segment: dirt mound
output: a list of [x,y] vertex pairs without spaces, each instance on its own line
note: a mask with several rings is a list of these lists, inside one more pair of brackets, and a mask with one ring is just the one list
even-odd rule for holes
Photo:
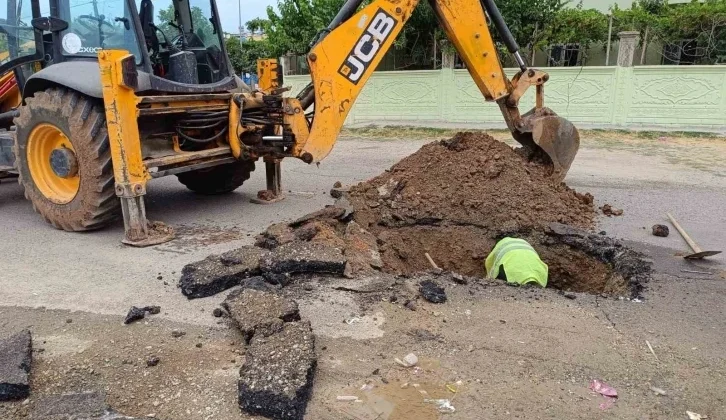
[[393,227],[447,223],[451,225],[468,225],[495,231],[505,231],[541,228],[553,221],[582,228],[592,228],[595,214],[592,195],[578,193],[563,184],[551,181],[544,166],[526,160],[523,156],[507,145],[483,133],[460,133],[452,139],[428,144],[415,153],[405,158],[381,175],[352,188],[348,196],[356,211],[355,220],[364,227],[378,226]]
[[355,210],[354,218],[357,223],[377,236],[385,271],[406,274],[431,268],[424,254],[429,253],[441,267],[467,275],[484,276],[484,260],[499,238],[509,234],[520,236],[528,232],[545,230],[550,223],[556,222],[587,230],[594,225],[596,212],[591,194],[579,194],[562,183],[552,181],[548,176],[548,168],[526,159],[520,152],[484,133],[460,133],[451,139],[427,144],[379,176],[351,188],[347,196]]
[[440,268],[468,276],[485,277],[484,261],[498,240],[506,236],[523,238],[530,242],[550,268],[549,287],[572,291],[623,296],[638,296],[651,268],[639,254],[622,246],[616,240],[587,232],[594,226],[596,214],[592,195],[577,193],[562,183],[554,182],[547,175],[549,169],[529,160],[517,151],[485,134],[461,133],[451,139],[425,145],[417,152],[399,162],[383,174],[340,193],[336,204],[290,223],[273,225],[258,238],[258,246],[272,249],[292,241],[319,242],[341,249],[347,262],[345,274],[350,277],[381,270],[388,273],[408,275],[432,269],[425,255],[430,255]]

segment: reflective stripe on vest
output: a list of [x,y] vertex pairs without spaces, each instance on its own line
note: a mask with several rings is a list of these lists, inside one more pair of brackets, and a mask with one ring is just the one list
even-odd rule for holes
[[496,269],[497,275],[499,271],[498,268],[501,264],[501,262],[506,253],[510,251],[519,249],[532,251],[537,254],[533,247],[525,240],[517,238],[504,238],[496,245],[494,250],[495,256],[494,262],[491,268],[492,273],[488,273],[490,277],[495,278],[494,270]]
[[[501,261],[508,252],[515,250],[526,250],[531,251],[537,253],[529,244],[524,245],[520,244],[511,244],[504,247],[498,252],[495,260],[492,266],[492,271],[501,265]],[[499,269],[496,273],[498,274]],[[490,277],[495,277],[494,275]]]

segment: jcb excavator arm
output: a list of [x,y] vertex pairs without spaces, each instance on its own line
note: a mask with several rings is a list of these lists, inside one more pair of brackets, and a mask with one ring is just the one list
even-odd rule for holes
[[[285,123],[296,137],[292,154],[308,162],[317,162],[326,157],[331,150],[353,104],[373,72],[389,49],[418,4],[418,0],[376,0],[356,13],[363,0],[348,0],[328,28],[319,36],[307,57],[313,81],[295,98],[286,99]],[[497,102],[505,120],[515,139],[535,154],[545,153],[552,161],[554,179],[563,179],[579,147],[579,136],[574,126],[543,106],[543,86],[549,76],[544,72],[527,68],[518,51],[517,46],[493,1],[484,0],[484,7],[479,0],[429,0],[441,26],[456,49],[485,99]],[[487,22],[484,8],[520,66],[520,72],[510,80],[505,76]],[[521,116],[518,107],[519,101],[529,86],[536,86],[536,108]],[[307,118],[304,111],[314,103],[312,119]]]

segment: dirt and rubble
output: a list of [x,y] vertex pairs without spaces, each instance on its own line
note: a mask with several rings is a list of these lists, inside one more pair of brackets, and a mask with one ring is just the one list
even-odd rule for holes
[[[415,311],[419,298],[438,305],[447,302],[446,284],[469,285],[472,292],[493,282],[485,279],[484,259],[502,237],[521,237],[533,245],[549,268],[550,288],[608,296],[639,297],[651,273],[650,263],[639,254],[612,238],[592,232],[596,215],[593,195],[580,193],[548,177],[548,167],[528,160],[524,154],[484,134],[462,133],[449,140],[428,144],[377,177],[347,189],[335,184],[337,203],[287,223],[272,224],[256,238],[255,247],[244,247],[185,266],[179,285],[187,298],[204,297],[238,285],[223,305],[249,344],[247,359],[240,372],[239,403],[244,412],[280,418],[302,418],[315,372],[314,337],[309,325],[300,319],[297,305],[274,293],[290,282],[316,276],[358,279],[383,274],[378,280],[387,284],[376,290],[364,291],[349,287],[344,290],[368,296],[369,303],[385,300]],[[361,318],[353,316],[343,321],[348,324],[361,322]],[[285,352],[298,355],[280,363]]]
[[[272,224],[256,238],[255,245],[239,248],[184,266],[178,286],[188,299],[207,297],[235,287],[223,303],[219,314],[229,317],[242,336],[239,351],[245,353],[245,362],[239,370],[238,402],[242,411],[278,419],[302,419],[309,401],[318,362],[315,345],[317,319],[305,320],[286,287],[292,283],[295,293],[314,291],[321,279],[350,279],[354,284],[335,286],[332,290],[354,294],[362,310],[386,301],[410,313],[431,304],[446,306],[450,287],[468,289],[471,295],[502,282],[485,278],[484,260],[499,239],[507,236],[522,237],[533,245],[550,269],[549,287],[598,295],[639,297],[650,275],[650,265],[642,256],[614,239],[592,232],[596,215],[593,195],[580,193],[547,177],[547,168],[528,160],[522,153],[484,134],[462,133],[452,139],[429,144],[375,178],[349,188],[334,186],[339,193],[336,203],[288,223]],[[347,325],[370,324],[371,335],[379,328],[378,316],[349,314],[342,322]],[[164,358],[152,353],[144,361],[149,370],[165,364]],[[355,282],[370,283],[370,288],[355,286]],[[172,333],[172,339],[179,339],[186,334]],[[139,320],[147,309],[141,307]]]
[[[538,163],[528,161],[524,154],[484,134],[462,133],[451,139],[428,144],[377,177],[347,189],[333,186],[341,192],[336,204],[309,214],[290,223],[276,223],[258,236],[256,246],[269,250],[262,261],[282,260],[294,265],[263,268],[262,272],[289,273],[327,272],[334,275],[345,266],[343,274],[348,277],[380,271],[397,275],[412,275],[432,268],[426,254],[442,269],[468,276],[485,277],[484,260],[499,239],[508,236],[520,237],[530,242],[550,268],[550,285],[562,290],[631,297],[639,297],[651,267],[640,255],[607,236],[591,233],[597,213],[592,195],[578,193],[564,184],[549,180],[547,168]],[[304,256],[296,260],[287,254],[301,248]],[[328,270],[315,268],[327,264]],[[315,255],[304,255],[315,249]]]
[[[607,152],[584,149],[571,179],[579,189],[597,191],[598,207],[606,200],[626,210],[622,218],[597,216],[600,229],[646,243],[630,244],[653,258],[656,270],[643,302],[555,290],[531,287],[514,288],[501,281],[449,273],[419,275],[402,260],[402,276],[374,270],[347,278],[325,275],[263,273],[241,280],[243,289],[254,286],[298,301],[300,316],[311,320],[318,360],[314,388],[305,418],[336,419],[544,418],[686,418],[686,410],[724,419],[723,377],[726,370],[720,320],[724,311],[723,260],[692,262],[674,256],[674,248],[686,246],[678,235],[652,239],[649,226],[663,221],[662,208],[676,202],[695,214],[717,200],[692,173],[694,196],[666,181],[659,187],[635,182],[655,166],[636,163],[637,171],[619,173],[617,182],[606,176],[623,166],[621,153],[614,159],[601,158]],[[126,249],[122,256],[156,258],[161,266],[139,263],[118,272],[111,257],[93,261],[99,271],[88,270],[89,262],[68,273],[85,304],[68,313],[68,287],[61,276],[34,269],[24,276],[7,260],[7,297],[0,311],[0,337],[30,327],[33,332],[33,364],[30,399],[0,405],[0,419],[36,418],[47,396],[98,390],[107,394],[109,406],[131,417],[181,420],[250,418],[238,408],[240,370],[250,348],[223,309],[212,311],[226,296],[190,301],[154,279],[163,273],[165,281],[175,277],[182,265],[226,248],[218,246],[198,253],[170,254],[157,247],[142,252]],[[378,236],[351,218],[297,226],[281,225],[295,241],[337,244],[350,267],[354,251],[347,251],[344,226],[351,236],[363,229],[373,241],[357,243],[361,251],[378,244]],[[348,151],[338,173],[324,173],[318,192],[327,191],[332,181],[358,182],[358,178],[344,175],[352,162],[367,176],[382,167],[365,162],[365,148],[397,156],[394,149],[411,150],[411,146],[398,143],[343,141],[338,146]],[[261,220],[244,207],[246,232],[257,232],[277,218],[290,220],[316,207],[294,202],[294,197],[280,211]],[[593,379],[603,380],[618,390],[619,401],[605,412],[598,407],[602,399],[587,389]],[[163,313],[123,326],[123,316],[131,305],[161,304]],[[426,277],[445,288],[447,303],[433,305],[420,296],[420,284]],[[422,390],[432,399],[449,399],[457,413],[442,416],[434,405],[423,401]],[[55,250],[67,250],[67,238],[50,231],[47,250],[49,262]],[[412,352],[420,359],[416,368],[404,368],[394,361]],[[57,309],[34,308],[50,301],[26,297],[31,292],[51,297]],[[717,232],[718,220],[706,217],[695,226]],[[549,226],[531,231],[544,239],[562,237],[562,231],[547,233]],[[294,168],[309,183],[317,168]],[[543,247],[568,249],[577,236]],[[209,216],[209,222],[223,224],[229,219]],[[654,174],[681,170],[665,165]],[[101,242],[114,245],[117,231]],[[629,162],[647,157],[628,152]],[[355,396],[357,401],[339,401],[336,396]],[[104,288],[104,284],[124,284],[127,288]],[[606,237],[586,230],[584,236]],[[621,248],[608,246],[615,257]],[[134,269],[142,274],[133,282]],[[647,243],[668,246],[660,250]],[[236,195],[247,203],[245,192]],[[433,255],[442,266],[442,255]],[[453,257],[449,264],[463,264]],[[579,269],[574,258],[570,268]]]

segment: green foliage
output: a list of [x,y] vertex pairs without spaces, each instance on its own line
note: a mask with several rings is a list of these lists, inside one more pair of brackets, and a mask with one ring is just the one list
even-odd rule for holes
[[[288,53],[303,54],[308,51],[310,43],[320,31],[327,27],[344,3],[344,0],[278,0],[278,12],[268,6],[268,20],[261,26],[267,37],[271,51],[276,57]],[[444,38],[443,32],[439,28],[429,2],[421,1],[394,44],[394,49],[401,51],[409,58],[407,65],[419,67],[430,66],[433,61],[433,42]],[[364,6],[369,2],[363,2]]]
[[156,24],[160,31],[164,33],[170,39],[178,35],[179,31],[174,27],[170,24],[177,24],[177,20],[175,16],[175,10],[173,4],[169,5],[167,9],[160,9],[158,12],[158,20],[157,24]]
[[642,40],[648,27],[648,42],[656,41],[665,45],[681,46],[681,41],[690,41],[687,48],[690,55],[695,56],[696,64],[710,64],[726,62],[726,0],[706,0],[702,2],[696,1],[680,4],[668,4],[663,0],[638,0],[632,4],[630,9],[613,8],[614,24],[613,33],[628,30],[640,32]]
[[285,55],[286,53],[303,54],[309,50],[309,44],[315,37],[318,32],[327,26],[344,3],[344,0],[278,0],[278,12],[271,6],[267,7],[268,20],[264,24],[264,28],[271,51],[275,56]]
[[552,44],[559,44],[578,43],[585,48],[589,47],[592,43],[603,41],[607,38],[608,28],[608,19],[606,15],[594,9],[582,9],[580,3],[580,7],[563,9],[558,12],[552,22],[544,28],[542,35],[535,46],[539,48],[545,47]]
[[205,16],[201,8],[195,6],[191,8],[193,30],[204,41],[207,46],[215,41],[218,35],[214,33],[214,28],[208,17],[210,16]]
[[621,9],[615,4],[611,10],[613,17],[613,34],[624,31],[636,31],[640,32],[642,37],[646,28],[653,25],[657,19],[657,15],[651,13],[651,10],[658,10],[649,2],[645,1],[634,1],[630,9]]
[[664,9],[662,13],[653,24],[653,36],[665,44],[674,44],[682,40],[691,40],[689,54],[695,55],[697,64],[705,64],[726,63],[726,0],[707,0],[702,3],[694,2],[684,4],[672,5]]
[[[623,31],[639,31],[642,39],[648,29],[648,42],[674,43],[692,39],[700,58],[699,63],[726,62],[726,0],[707,0],[681,4],[668,4],[666,0],[636,0],[629,9],[620,9],[616,4],[611,10],[613,17],[613,35]],[[608,30],[608,15],[593,9],[583,9],[581,3],[573,7],[567,7],[569,0],[496,0],[499,8],[513,35],[522,49],[543,48],[553,44],[579,43],[585,49],[597,43],[606,41]],[[250,45],[252,55],[265,51],[271,56],[280,56],[288,53],[307,54],[311,42],[320,31],[326,27],[343,4],[345,0],[278,0],[277,10],[268,6],[268,19],[258,19],[248,22],[247,29],[253,32],[263,31],[267,36],[266,42]],[[433,43],[446,39],[428,2],[422,1],[416,9],[394,44],[394,48],[407,58],[403,67],[420,68],[430,67],[434,63]],[[502,55],[508,55],[501,44],[499,35],[491,25],[489,27]]]
[[408,21],[395,41],[393,45],[395,49],[404,53],[408,58],[407,62],[403,65],[407,67],[419,68],[423,67],[432,68],[434,58],[433,53],[433,43],[445,38],[443,31],[439,29],[437,21],[429,2],[423,0],[414,11]]
[[267,27],[269,26],[270,22],[269,20],[260,18],[256,18],[247,22],[245,26],[248,31],[252,33],[264,32]]
[[[554,22],[559,12],[565,8],[569,0],[511,0],[503,1],[499,0],[497,4],[501,12],[504,19],[518,44],[522,48],[532,44],[540,44],[543,40],[542,35],[545,29]],[[494,39],[499,41],[500,37],[493,28]],[[534,31],[536,26],[537,32]]]
[[234,36],[226,39],[226,48],[232,64],[236,72],[240,74],[245,72],[256,73],[256,63],[258,59],[271,57],[269,44],[266,40],[259,41],[251,40],[247,40],[240,42],[239,38]]

